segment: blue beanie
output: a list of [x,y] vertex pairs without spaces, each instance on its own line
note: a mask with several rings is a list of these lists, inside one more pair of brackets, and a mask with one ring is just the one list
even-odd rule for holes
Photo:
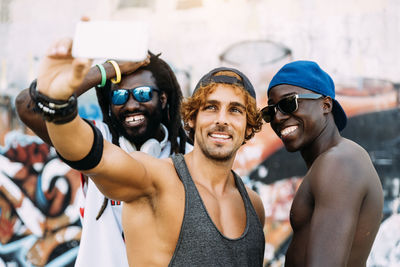
[[326,72],[321,69],[317,63],[310,61],[294,61],[283,66],[272,79],[268,88],[268,95],[272,88],[278,85],[285,84],[296,86],[327,96],[331,97],[333,101],[332,113],[334,118],[335,123],[340,131],[345,128],[347,121],[347,117],[343,109],[337,100],[335,100],[335,86],[333,80]]

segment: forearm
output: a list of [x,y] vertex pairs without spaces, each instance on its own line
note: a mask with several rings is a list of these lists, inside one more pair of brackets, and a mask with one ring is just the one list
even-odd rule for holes
[[52,145],[50,138],[47,132],[47,128],[43,119],[39,114],[35,113],[33,109],[34,105],[29,94],[29,89],[25,89],[19,93],[15,101],[16,110],[19,117],[23,123],[27,126],[38,136],[47,144]]
[[[47,144],[52,145],[52,142],[47,131],[46,125],[41,115],[37,114],[34,110],[35,104],[33,102],[28,88],[19,93],[15,101],[16,110],[19,117],[23,123],[27,126],[38,136]],[[96,66],[93,66],[90,70],[86,76],[81,86],[76,90],[76,94],[79,96],[97,84],[100,79],[101,81],[101,75]],[[105,64],[109,66],[109,63]],[[112,70],[108,70],[109,72]]]
[[[38,136],[47,144],[52,145],[52,142],[48,134],[46,126],[44,121],[42,117],[34,111],[34,105],[28,88],[19,93],[15,101],[16,109],[19,117],[23,123],[27,126]],[[76,95],[79,96],[84,93],[91,88],[97,85],[101,82],[102,77],[100,72],[97,66],[93,66],[89,71],[85,77],[82,83],[75,91]],[[104,63],[103,65],[106,71],[107,79],[114,77],[115,73],[113,66],[109,63]]]
[[[98,67],[96,66],[92,66],[85,77],[81,85],[77,88],[76,92],[77,96],[79,96],[84,93],[91,88],[95,87],[101,83],[102,77],[101,73]],[[114,78],[116,74],[114,68],[111,63],[106,62],[102,64],[105,70],[107,80],[108,79]]]

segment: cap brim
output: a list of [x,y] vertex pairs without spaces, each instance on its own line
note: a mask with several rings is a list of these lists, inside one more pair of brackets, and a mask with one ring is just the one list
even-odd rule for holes
[[335,123],[336,124],[339,131],[342,131],[346,126],[347,122],[347,118],[346,114],[341,106],[337,100],[333,99],[333,104],[332,113],[334,117]]

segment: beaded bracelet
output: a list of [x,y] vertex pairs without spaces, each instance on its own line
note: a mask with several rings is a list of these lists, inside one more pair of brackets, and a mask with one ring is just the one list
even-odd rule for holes
[[112,60],[108,60],[107,62],[111,63],[113,66],[115,70],[116,76],[115,78],[111,79],[111,82],[115,84],[119,83],[121,80],[121,72],[119,66],[116,61]]
[[70,96],[68,100],[58,100],[50,98],[40,93],[37,89],[37,82],[35,79],[31,84],[29,90],[30,95],[32,100],[35,105],[33,109],[34,111],[42,116],[44,120],[57,124],[64,124],[71,121],[76,117],[78,113],[77,104],[77,99],[75,95]]

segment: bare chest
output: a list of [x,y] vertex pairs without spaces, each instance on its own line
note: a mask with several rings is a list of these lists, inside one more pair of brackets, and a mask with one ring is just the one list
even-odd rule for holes
[[240,237],[243,233],[245,229],[246,225],[246,212],[243,200],[238,190],[231,190],[223,195],[213,193],[208,190],[200,185],[196,184],[197,189],[204,207],[212,222],[221,234],[227,237],[232,239]]
[[310,188],[309,182],[305,179],[304,179],[297,191],[293,200],[290,212],[290,222],[294,231],[299,231],[303,229],[308,226],[311,220],[314,207],[314,200],[311,193]]

